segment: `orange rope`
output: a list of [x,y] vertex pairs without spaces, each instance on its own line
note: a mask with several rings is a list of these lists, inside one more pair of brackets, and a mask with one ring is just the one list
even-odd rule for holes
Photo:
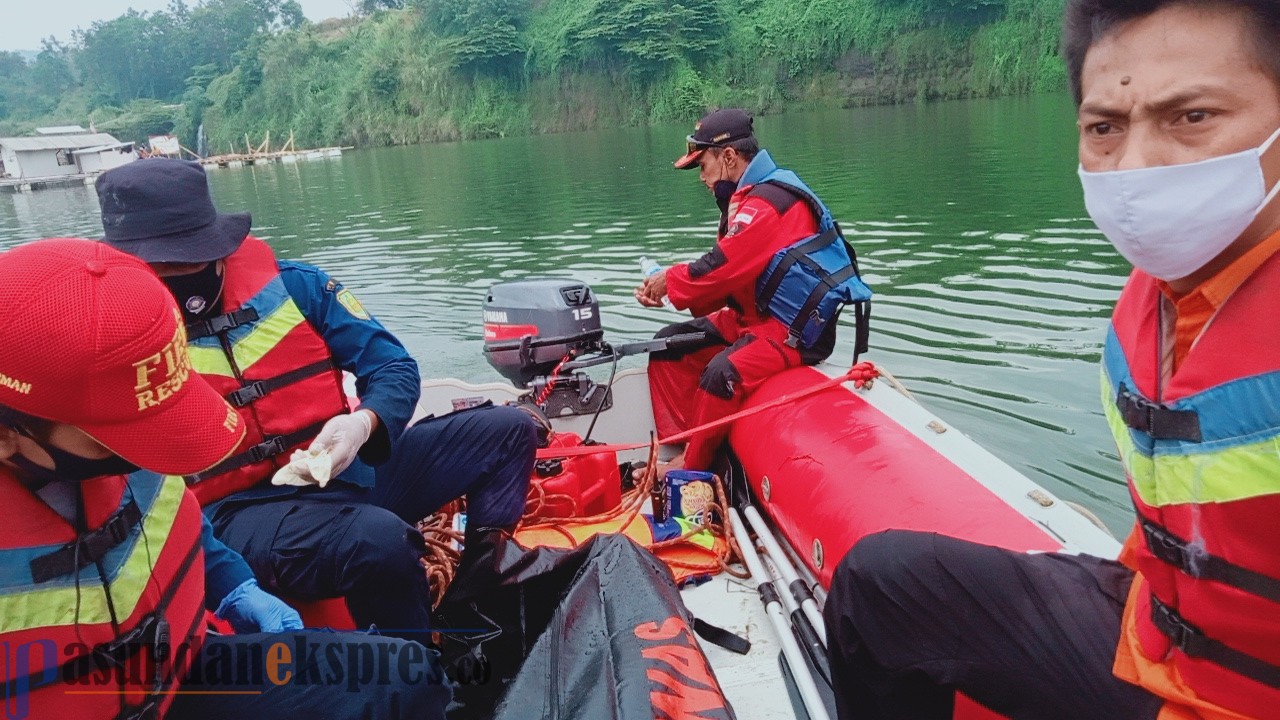
[[432,608],[437,607],[455,576],[461,555],[453,544],[462,542],[463,534],[453,529],[453,518],[459,511],[459,503],[455,501],[445,506],[438,512],[420,521],[417,527],[426,545],[426,551],[422,560],[430,585]]
[[521,521],[532,521],[547,517],[546,510],[550,506],[558,507],[562,504],[568,504],[568,514],[557,513],[566,519],[576,516],[578,511],[576,499],[571,495],[563,493],[547,493],[543,485],[536,480],[530,482],[526,502],[526,506]]
[[657,471],[656,466],[657,446],[656,442],[651,444],[648,463],[641,478],[633,489],[624,494],[618,507],[604,513],[586,517],[554,519],[522,525],[521,529],[550,529],[568,520],[578,524],[605,523],[628,515],[624,527],[628,525],[640,511],[652,487]]

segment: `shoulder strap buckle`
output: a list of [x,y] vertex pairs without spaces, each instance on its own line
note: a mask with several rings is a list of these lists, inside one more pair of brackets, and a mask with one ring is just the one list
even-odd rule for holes
[[190,323],[186,326],[188,338],[190,340],[222,334],[240,326],[258,320],[257,310],[249,306],[231,312],[201,321]]
[[66,575],[76,573],[82,568],[103,558],[109,551],[123,543],[130,535],[133,529],[142,520],[142,513],[135,500],[131,496],[128,501],[98,528],[79,535],[75,540],[52,552],[36,557],[29,562],[33,581],[38,584]]

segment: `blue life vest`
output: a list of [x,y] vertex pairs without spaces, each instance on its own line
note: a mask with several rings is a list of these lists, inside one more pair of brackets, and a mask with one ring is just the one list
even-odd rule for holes
[[[763,151],[755,158],[773,167],[757,179],[753,178],[751,195],[760,195],[777,206],[768,196],[773,194],[765,188],[779,188],[807,205],[817,221],[819,232],[795,242],[777,253],[757,281],[756,300],[758,312],[767,313],[789,327],[788,345],[811,348],[829,325],[836,322],[845,306],[855,305],[855,359],[868,348],[871,289],[860,279],[856,254],[827,208],[810,188],[791,171],[778,168]],[[743,180],[744,185],[753,174],[750,167]]]

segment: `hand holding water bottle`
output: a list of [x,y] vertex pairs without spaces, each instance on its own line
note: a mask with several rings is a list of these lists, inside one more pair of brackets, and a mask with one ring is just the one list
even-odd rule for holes
[[660,307],[665,304],[663,299],[666,294],[666,270],[656,262],[647,257],[641,257],[640,262],[641,270],[645,277],[643,284],[634,290],[634,295],[641,304],[647,307]]

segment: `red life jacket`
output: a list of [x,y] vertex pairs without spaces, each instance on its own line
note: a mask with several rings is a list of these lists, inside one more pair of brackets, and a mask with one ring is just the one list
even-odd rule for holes
[[292,450],[308,445],[329,418],[349,411],[340,373],[325,342],[306,319],[284,286],[274,254],[264,242],[249,236],[238,250],[225,260],[223,299],[225,314],[188,326],[189,351],[193,367],[240,412],[248,432],[232,456],[210,469],[186,479],[203,505],[267,481],[275,470],[287,463]]
[[[1125,642],[1138,666],[1130,679],[1175,702],[1198,699],[1249,717],[1274,717],[1280,704],[1280,442],[1280,335],[1268,327],[1277,305],[1274,289],[1280,285],[1279,253],[1264,263],[1225,303],[1170,378],[1160,388],[1161,329],[1159,324],[1161,293],[1154,279],[1136,270],[1118,301],[1104,351],[1103,405],[1128,476],[1130,490],[1145,540],[1136,554],[1139,571],[1127,610]],[[1170,683],[1145,679],[1157,677],[1176,678]]]
[[82,482],[87,531],[77,534],[73,525],[44,503],[8,470],[0,467],[0,501],[6,512],[0,527],[0,646],[4,650],[7,675],[4,695],[7,717],[105,719],[164,714],[204,637],[204,568],[201,540],[202,521],[198,503],[178,476],[162,477],[146,471]]

